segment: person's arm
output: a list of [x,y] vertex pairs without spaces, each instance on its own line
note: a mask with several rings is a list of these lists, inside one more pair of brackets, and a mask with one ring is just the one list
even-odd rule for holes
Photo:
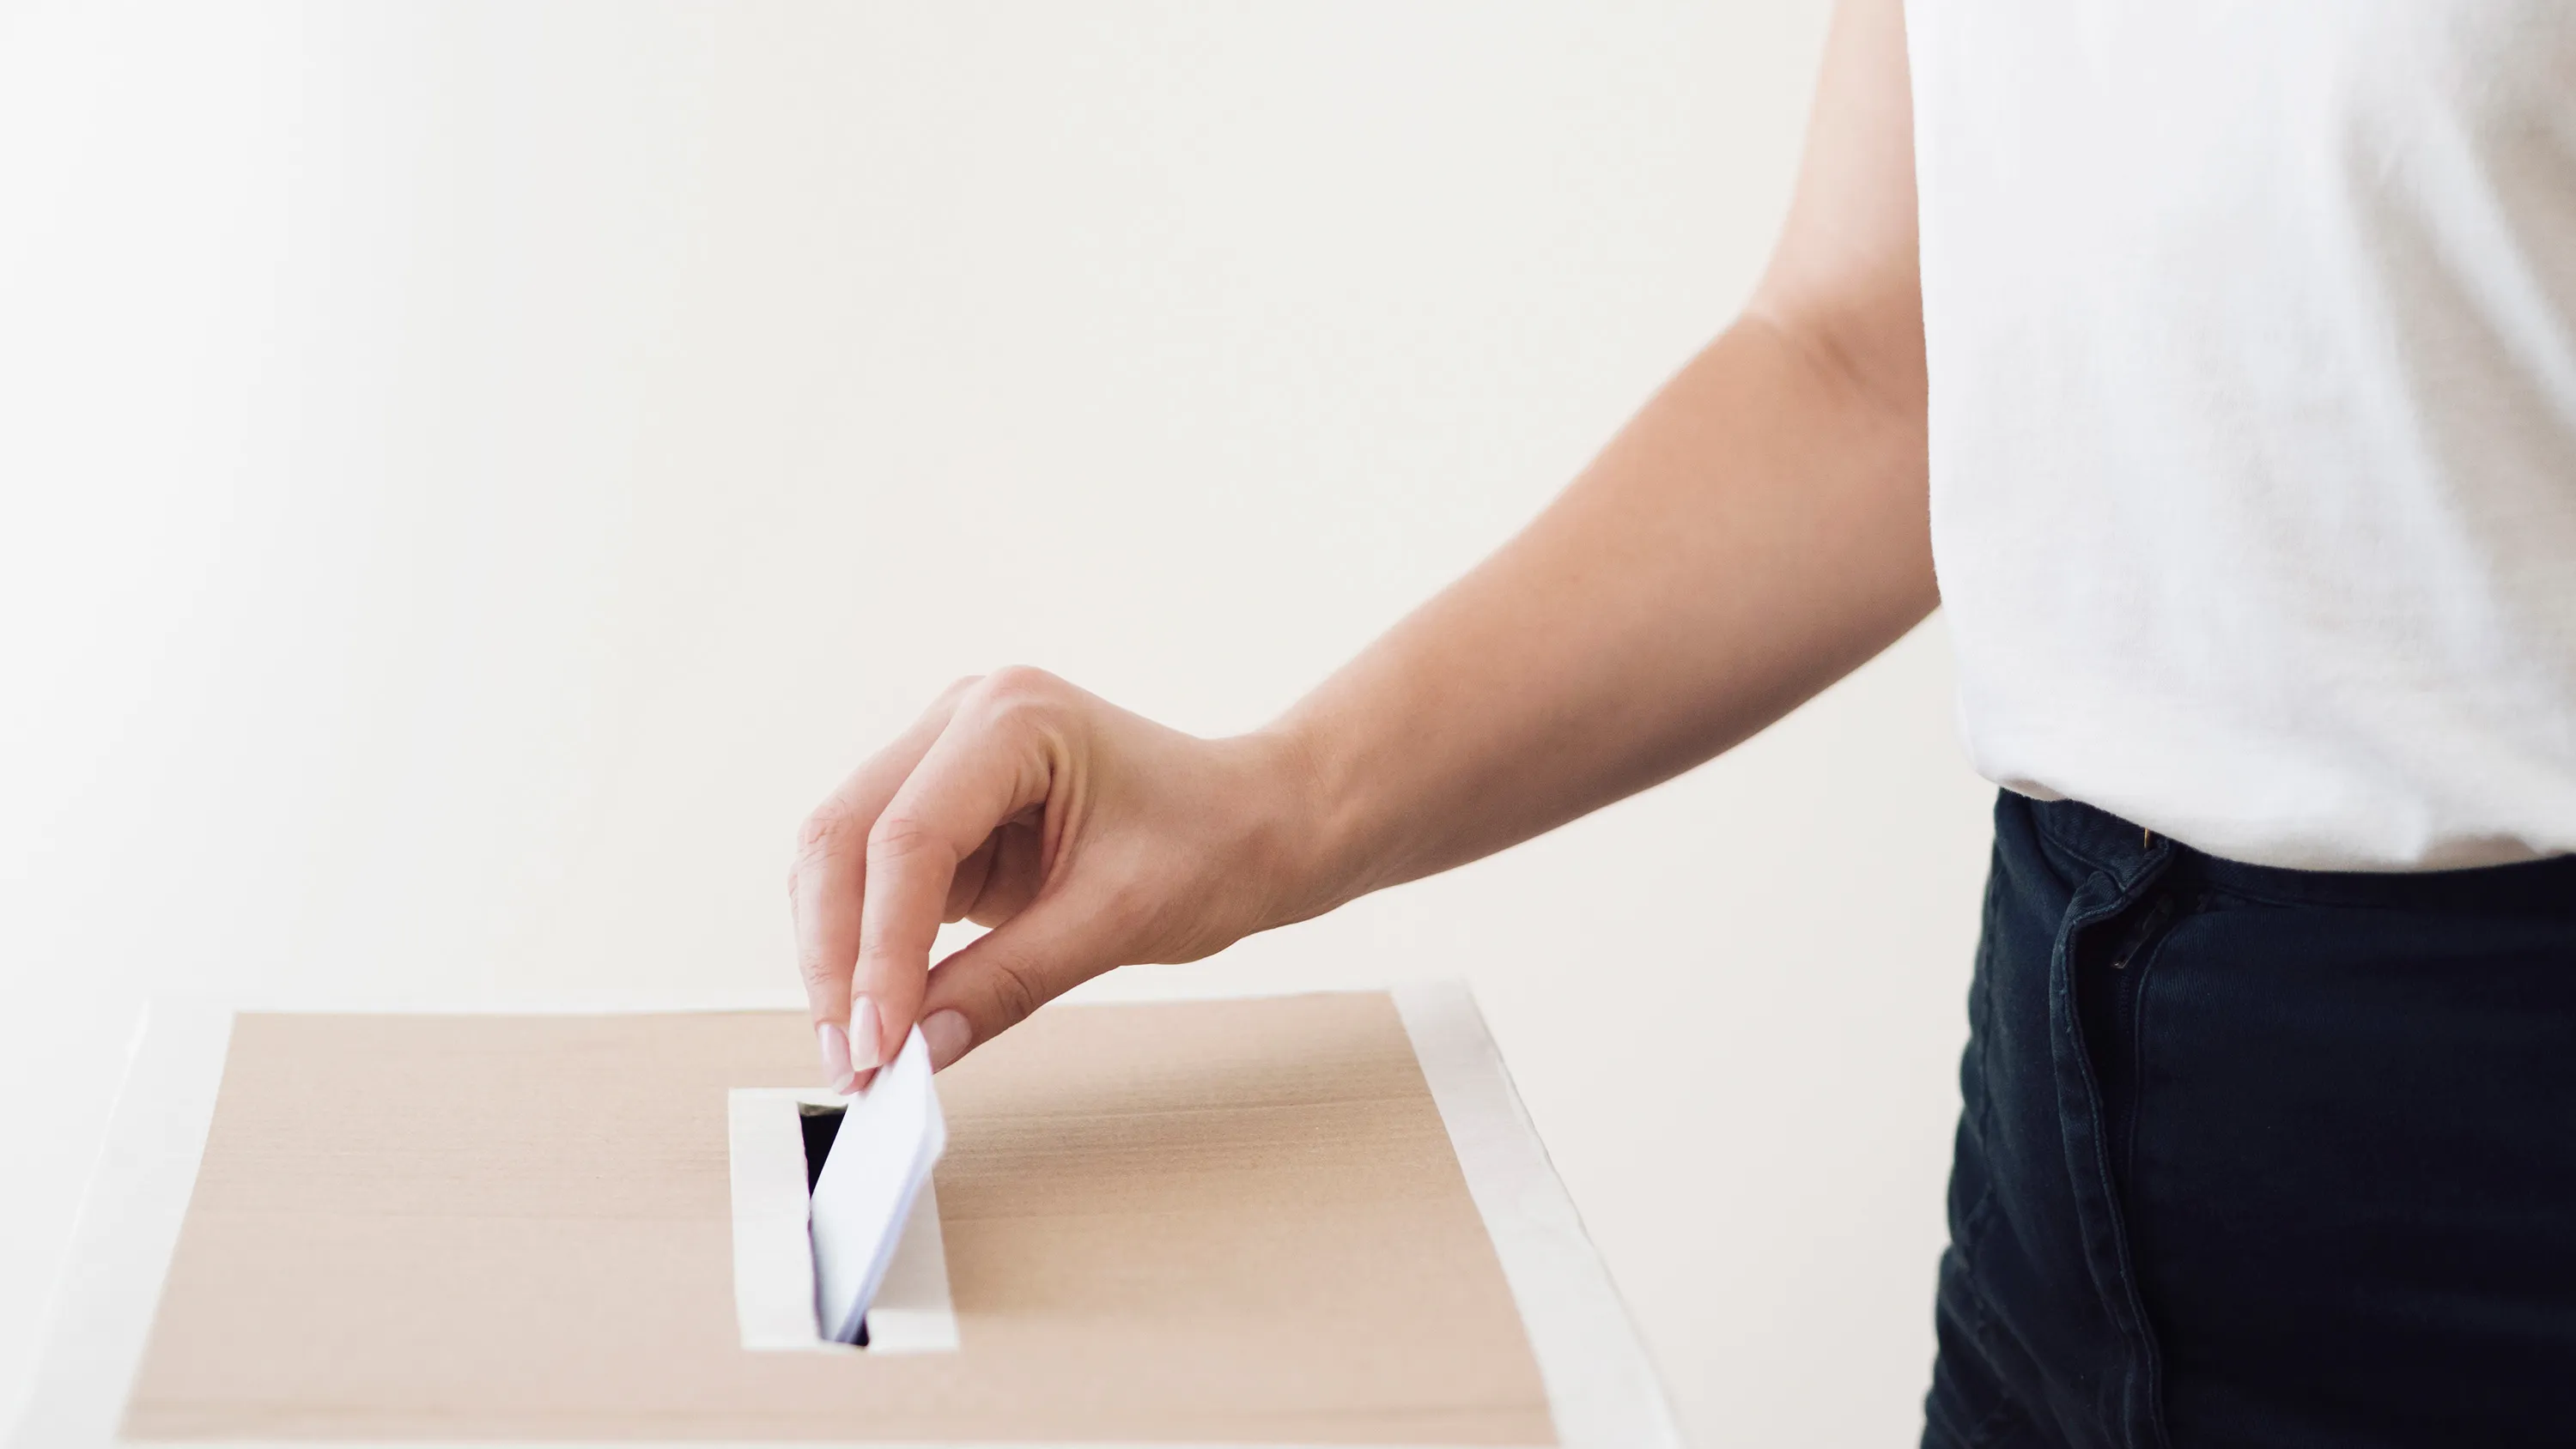
[[[1846,0],[1834,18],[1794,203],[1775,256],[1745,313],[1680,372],[1522,535],[1399,624],[1267,730],[1215,742],[1168,731],[1034,670],[1012,669],[953,687],[913,729],[865,764],[806,821],[791,881],[801,967],[832,1080],[846,1088],[920,1020],[941,1066],[1080,981],[1123,963],[1198,959],[1244,936],[1494,852],[1689,768],[1751,735],[1888,645],[1936,606],[1926,502],[1925,397],[1907,72],[1899,0]],[[966,916],[997,927],[931,972],[928,957],[939,924]]]

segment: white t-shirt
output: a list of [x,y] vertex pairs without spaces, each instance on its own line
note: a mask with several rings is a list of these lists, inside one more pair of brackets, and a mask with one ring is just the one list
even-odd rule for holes
[[1909,0],[1929,380],[1932,524],[1940,587],[1959,657],[1963,725],[1979,771],[2010,789],[2080,799],[2220,856],[2289,867],[2388,870],[2465,867],[2576,851],[2576,2],[2560,0]]

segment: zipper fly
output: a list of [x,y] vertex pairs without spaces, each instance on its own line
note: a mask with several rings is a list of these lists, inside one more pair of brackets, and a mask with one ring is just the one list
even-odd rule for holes
[[2159,896],[2149,910],[2127,934],[2112,955],[2111,966],[2113,970],[2124,970],[2137,955],[2153,942],[2157,934],[2175,912],[2174,897],[2169,892]]

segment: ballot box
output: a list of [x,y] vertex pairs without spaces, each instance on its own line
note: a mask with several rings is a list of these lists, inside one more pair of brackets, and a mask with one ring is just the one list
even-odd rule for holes
[[1678,1449],[1678,1437],[1647,1357],[1521,1107],[1466,988],[1453,984],[1308,995],[1053,1005],[936,1078],[946,1145],[912,1209],[859,1348],[818,1338],[803,1219],[814,1118],[838,1100],[812,1087],[812,1032],[801,1011],[285,1012],[158,1004],[146,1024],[89,1194],[17,1449],[115,1445],[1375,1445]]

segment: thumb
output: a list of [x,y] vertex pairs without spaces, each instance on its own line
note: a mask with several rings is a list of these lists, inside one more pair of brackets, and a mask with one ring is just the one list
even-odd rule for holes
[[930,975],[919,1018],[934,1070],[941,1069],[1031,1015],[1037,1008],[1078,984],[1118,965],[1086,923],[1087,911],[1066,908],[1061,898],[1036,904],[942,961]]

